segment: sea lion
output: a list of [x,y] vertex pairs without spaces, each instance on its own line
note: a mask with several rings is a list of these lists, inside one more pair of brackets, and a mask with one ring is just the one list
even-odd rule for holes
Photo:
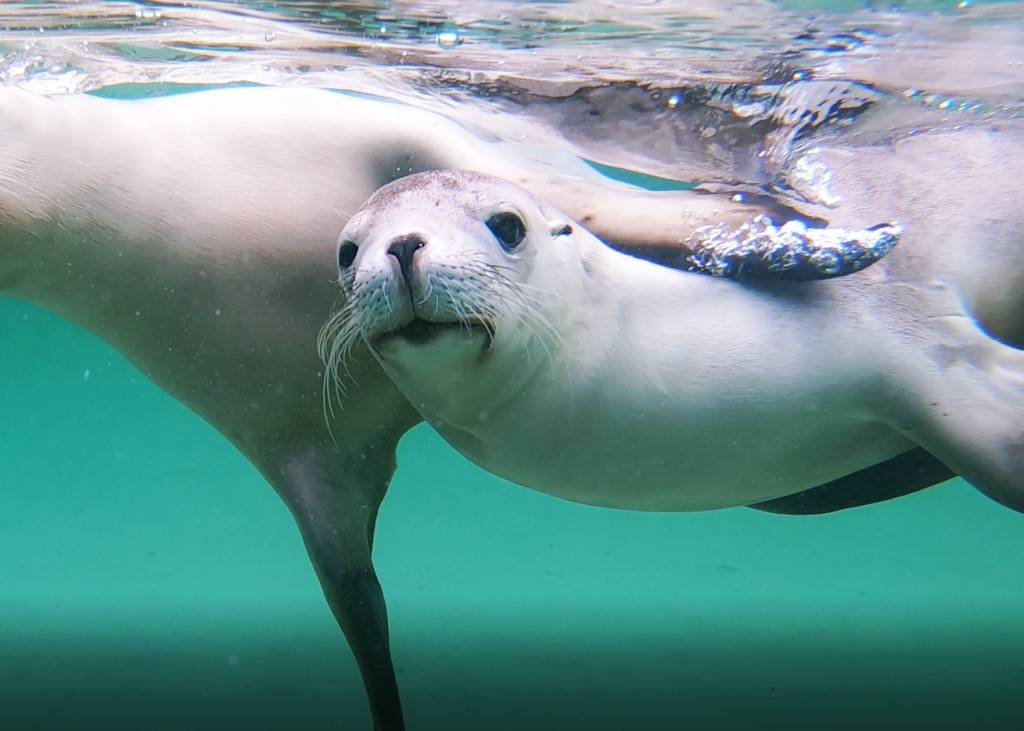
[[[0,90],[0,293],[35,302],[79,324],[111,343],[155,382],[226,436],[267,478],[294,515],[334,615],[345,632],[364,677],[377,729],[402,729],[402,715],[389,652],[385,606],[371,559],[374,522],[394,466],[394,447],[402,434],[421,419],[360,343],[345,361],[352,375],[333,417],[326,424],[321,409],[321,367],[312,345],[335,296],[334,241],[345,218],[375,189],[400,175],[435,167],[469,168],[511,179],[580,221],[601,238],[626,250],[673,259],[688,255],[681,243],[708,224],[741,226],[763,207],[691,192],[653,193],[609,181],[558,148],[540,152],[492,142],[448,119],[409,106],[317,90],[256,88],[210,91],[149,100],[119,101],[79,96],[48,99],[6,87]],[[863,502],[861,487],[845,488],[841,501],[813,499],[773,507],[788,512],[813,512]],[[872,159],[872,170],[884,173],[888,159]],[[855,220],[882,220],[858,211]]]
[[[1024,310],[1024,256],[1016,234],[986,240],[980,252],[978,237],[950,236],[945,242],[916,237],[871,269],[850,277],[820,281],[747,284],[675,271],[616,252],[558,210],[511,183],[476,173],[437,170],[411,176],[382,187],[346,224],[339,240],[339,272],[349,317],[337,355],[357,336],[368,346],[400,390],[449,443],[480,466],[517,483],[575,502],[631,510],[690,511],[752,505],[789,496],[922,448],[986,494],[1011,508],[1024,510],[1024,352],[1000,341],[982,327],[1010,314],[1009,326],[1018,327]],[[993,212],[1011,213],[1008,203],[993,202]]]
[[353,376],[332,418],[325,420],[321,404],[323,367],[314,350],[317,333],[336,296],[333,247],[341,224],[377,187],[411,172],[442,167],[471,168],[513,179],[586,222],[595,232],[624,247],[673,251],[700,226],[747,219],[761,208],[688,192],[649,192],[611,181],[559,149],[520,155],[516,146],[491,142],[450,119],[410,106],[321,90],[260,88],[218,90],[130,102],[84,96],[48,98],[0,87],[0,293],[40,305],[88,329],[118,349],[147,376],[225,435],[261,472],[291,509],[333,612],[348,639],[364,677],[377,729],[402,729],[402,714],[389,651],[385,605],[371,559],[375,518],[394,468],[397,439],[421,418],[359,344],[345,361]]

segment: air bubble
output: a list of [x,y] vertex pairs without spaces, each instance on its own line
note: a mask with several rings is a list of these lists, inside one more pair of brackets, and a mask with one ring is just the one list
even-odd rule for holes
[[838,205],[842,201],[831,190],[831,172],[827,165],[819,161],[814,161],[806,155],[798,159],[790,175],[792,186],[810,200],[831,207]]
[[460,45],[463,41],[460,35],[455,31],[440,31],[436,37],[436,42],[438,46],[447,50],[453,49]]
[[264,36],[265,42],[273,42],[276,38],[276,33],[273,31],[267,31]]

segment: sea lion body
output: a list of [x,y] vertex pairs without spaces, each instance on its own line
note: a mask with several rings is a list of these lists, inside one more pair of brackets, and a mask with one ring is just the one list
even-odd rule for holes
[[[798,308],[733,282],[688,276],[607,251],[588,262],[595,281],[585,305],[597,327],[577,324],[562,328],[555,358],[565,357],[522,385],[528,395],[489,406],[467,400],[470,409],[432,411],[428,397],[411,387],[405,393],[444,437],[473,460],[506,478],[567,499],[605,507],[663,511],[688,511],[747,505],[803,491],[888,459],[914,446],[870,414],[872,380],[857,342],[856,314],[832,312],[834,304],[818,299],[817,305]],[[400,385],[414,381],[403,374],[395,378]]]
[[[571,500],[604,506],[644,510],[697,510],[747,505],[790,495],[863,469],[921,446],[990,495],[1014,507],[1024,504],[1020,474],[1024,473],[1024,353],[989,336],[976,322],[991,317],[996,308],[969,315],[965,304],[987,294],[997,271],[1008,287],[1024,268],[1018,246],[994,242],[985,255],[966,260],[949,244],[903,244],[876,266],[846,278],[814,282],[738,283],[671,270],[615,252],[560,213],[507,183],[473,174],[433,172],[414,176],[379,191],[347,225],[340,240],[360,247],[341,284],[351,292],[362,336],[404,394],[451,444],[480,465],[519,483]],[[514,247],[505,246],[489,222],[512,211],[521,221],[524,235]],[[424,335],[423,321],[471,323]],[[1006,289],[1001,305],[1010,308],[1021,293]],[[984,432],[999,438],[990,448],[977,449]],[[395,242],[419,241],[410,257]]]
[[[103,338],[173,397],[196,412],[234,444],[278,492],[294,516],[329,603],[363,671],[377,728],[395,731],[404,727],[390,655],[385,605],[370,557],[376,516],[395,466],[395,449],[400,436],[421,419],[364,348],[358,346],[346,361],[354,380],[326,418],[323,407],[323,368],[315,349],[316,336],[336,297],[333,245],[344,220],[379,186],[411,172],[440,167],[468,167],[512,178],[584,219],[609,239],[622,244],[672,246],[698,226],[734,216],[750,217],[744,206],[688,193],[651,193],[608,180],[570,154],[557,149],[521,155],[514,144],[500,144],[448,118],[409,105],[314,89],[239,88],[129,101],[79,95],[50,98],[0,87],[0,293],[45,307]],[[615,201],[630,211],[610,215]]]

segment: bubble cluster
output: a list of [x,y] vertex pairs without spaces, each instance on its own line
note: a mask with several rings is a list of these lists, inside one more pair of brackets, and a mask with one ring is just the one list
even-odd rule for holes
[[986,105],[975,101],[931,93],[914,88],[908,88],[901,93],[905,99],[922,104],[927,107],[948,111],[977,114],[988,111]]

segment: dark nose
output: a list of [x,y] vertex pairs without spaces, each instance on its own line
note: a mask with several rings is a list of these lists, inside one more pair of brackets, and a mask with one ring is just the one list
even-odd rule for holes
[[388,254],[396,258],[400,266],[403,276],[407,283],[411,283],[413,258],[416,252],[427,244],[419,234],[411,234],[395,238],[390,243],[387,250]]

